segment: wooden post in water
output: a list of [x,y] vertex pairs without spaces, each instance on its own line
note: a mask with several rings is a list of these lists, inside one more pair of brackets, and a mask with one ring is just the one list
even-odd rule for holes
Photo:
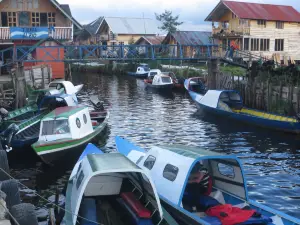
[[219,74],[219,59],[215,58],[208,60],[208,85],[209,89],[216,89],[217,87],[217,77]]
[[25,105],[26,95],[26,85],[24,73],[24,66],[22,65],[17,64],[16,70],[15,73],[16,73],[15,75],[16,95],[15,108],[20,108],[24,106]]
[[44,70],[44,66],[41,66],[41,70],[42,80],[42,88],[45,89],[45,81]]

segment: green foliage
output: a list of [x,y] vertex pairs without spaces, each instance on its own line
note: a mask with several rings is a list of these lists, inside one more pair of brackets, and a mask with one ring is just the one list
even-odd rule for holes
[[177,30],[177,26],[181,25],[184,22],[179,22],[178,19],[179,19],[179,15],[175,16],[172,15],[172,11],[165,10],[165,12],[159,15],[155,13],[156,19],[162,23],[162,26],[158,28],[160,29],[171,33],[173,33]]
[[225,67],[220,67],[220,70],[221,72],[230,73],[235,76],[242,76],[246,75],[246,70],[242,68],[233,66],[227,66]]

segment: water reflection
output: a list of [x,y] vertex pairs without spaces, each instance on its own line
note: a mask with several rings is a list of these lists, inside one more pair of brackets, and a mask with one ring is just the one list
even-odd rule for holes
[[[83,91],[79,97],[81,104],[89,105],[88,100],[90,95],[98,94],[110,108],[110,117],[107,135],[100,140],[98,145],[107,151],[115,151],[114,137],[117,135],[125,137],[147,149],[154,144],[180,144],[194,146],[227,154],[233,154],[238,155],[244,165],[248,182],[249,194],[251,198],[292,215],[300,218],[300,149],[299,151],[300,141],[298,136],[290,135],[259,129],[212,117],[204,117],[197,112],[196,107],[186,93],[180,93],[176,92],[169,96],[162,95],[145,89],[141,80],[123,76],[116,76],[84,74],[73,74],[73,80],[75,84],[85,83]],[[34,175],[28,177],[40,192],[48,198],[57,185],[62,189],[70,173],[67,168],[59,168],[59,170],[46,171],[44,167],[37,171],[40,166],[35,164],[31,166],[24,167]],[[14,169],[16,173],[25,168],[21,166]],[[28,197],[29,201],[31,194],[25,193]]]

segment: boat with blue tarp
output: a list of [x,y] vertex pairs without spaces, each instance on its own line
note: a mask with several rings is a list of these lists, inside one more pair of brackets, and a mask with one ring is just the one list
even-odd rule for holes
[[208,150],[203,150],[185,146],[154,146],[148,152],[141,148],[120,137],[116,137],[116,144],[118,152],[126,156],[144,170],[150,173],[153,180],[158,191],[162,204],[171,215],[176,219],[179,224],[199,224],[212,225],[231,224],[248,225],[252,224],[279,225],[291,225],[300,224],[300,219],[295,218],[284,213],[259,203],[248,196],[247,184],[242,165],[239,159],[233,155],[224,155]]
[[238,121],[239,122],[246,123],[257,126],[290,133],[300,133],[300,122],[298,117],[285,116],[244,107],[243,100],[239,92],[234,90],[208,90],[206,94],[202,95],[190,90],[188,90],[191,97],[194,101],[201,112],[205,115],[213,115],[224,118]]

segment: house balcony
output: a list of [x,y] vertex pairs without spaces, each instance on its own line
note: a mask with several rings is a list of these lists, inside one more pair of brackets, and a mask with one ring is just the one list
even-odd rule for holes
[[31,27],[27,28],[19,27],[13,27],[15,33],[9,29],[11,28],[9,27],[0,27],[0,40],[39,40],[47,38],[47,37],[51,37],[57,40],[72,40],[73,38],[73,31],[72,27],[56,27],[52,30],[47,27]]
[[213,33],[213,37],[216,38],[224,38],[237,37],[241,37],[245,35],[250,35],[250,27],[236,27],[232,28],[230,27],[226,28],[222,27],[212,28]]

